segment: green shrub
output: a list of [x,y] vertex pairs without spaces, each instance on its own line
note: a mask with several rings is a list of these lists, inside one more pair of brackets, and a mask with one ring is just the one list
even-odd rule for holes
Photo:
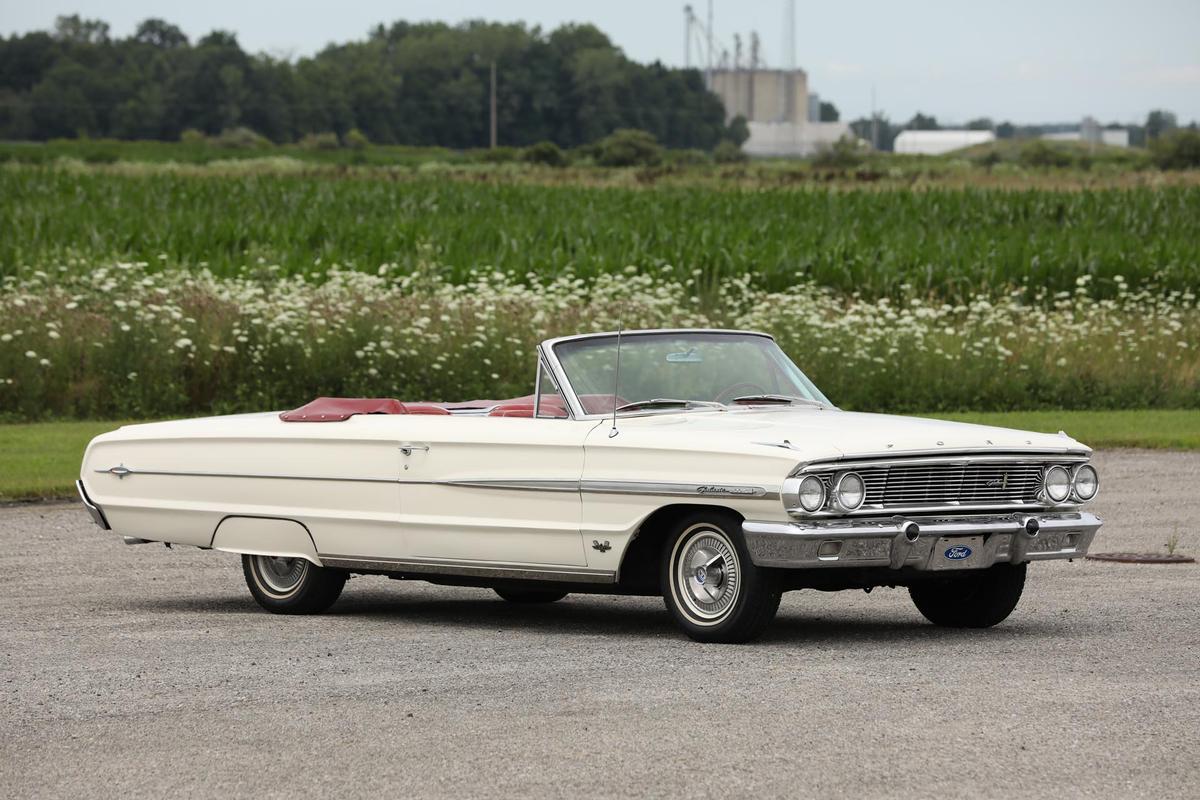
[[471,151],[471,160],[482,163],[497,164],[510,163],[517,160],[520,154],[516,148],[508,146],[498,146],[493,148],[487,148]]
[[712,163],[713,157],[704,151],[697,149],[680,149],[676,150],[666,150],[664,157],[667,164],[680,167],[707,165]]
[[370,144],[369,138],[358,128],[354,127],[349,130],[343,137],[343,145],[350,149],[358,151],[365,150]]
[[821,148],[812,159],[813,164],[819,167],[833,169],[847,169],[856,167],[865,161],[865,154],[857,139],[848,136],[844,136],[830,146]]
[[1058,146],[1042,140],[1034,140],[1022,146],[1018,155],[1018,162],[1025,166],[1037,168],[1061,168],[1070,167],[1074,161],[1072,154],[1066,147]]
[[298,143],[301,148],[307,150],[315,150],[326,151],[337,150],[340,146],[340,142],[336,134],[332,132],[322,132],[318,133],[307,133]]
[[219,135],[211,139],[212,144],[226,149],[258,149],[272,146],[270,140],[247,127],[240,126],[223,130]]
[[180,135],[180,142],[186,145],[202,145],[207,143],[207,139],[202,132],[193,128],[189,128],[182,131]]
[[1193,129],[1180,129],[1151,141],[1151,156],[1155,165],[1164,170],[1200,169],[1200,131]]
[[619,129],[598,142],[598,152],[597,163],[602,166],[611,167],[654,166],[662,162],[663,150],[653,135],[645,131],[634,129]]
[[567,159],[562,149],[552,142],[548,141],[542,141],[524,148],[521,152],[520,157],[523,162],[555,167],[562,167],[567,163]]
[[718,163],[725,164],[746,162],[750,159],[747,154],[736,144],[729,140],[723,140],[714,148],[713,155],[714,160]]

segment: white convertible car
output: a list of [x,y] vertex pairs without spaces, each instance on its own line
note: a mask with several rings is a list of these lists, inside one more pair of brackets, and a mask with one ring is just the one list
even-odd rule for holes
[[95,522],[133,544],[155,541],[240,553],[247,585],[260,606],[278,613],[319,613],[334,603],[351,573],[492,588],[506,601],[553,602],[574,591],[660,595],[683,631],[700,641],[739,642],[756,637],[773,618],[784,590],[906,587],[920,613],[937,625],[986,628],[1007,618],[1020,598],[1029,561],[1082,557],[1102,522],[1081,508],[1100,488],[1088,448],[1068,436],[837,410],[766,334],[715,330],[663,330],[578,335],[546,341],[538,347],[534,394],[511,400],[433,404],[380,399],[321,398],[297,410],[126,426],[90,442],[77,490]]

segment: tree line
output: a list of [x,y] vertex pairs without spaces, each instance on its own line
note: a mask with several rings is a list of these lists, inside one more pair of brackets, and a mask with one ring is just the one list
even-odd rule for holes
[[355,128],[373,142],[470,148],[488,145],[490,76],[493,63],[497,74],[497,119],[500,144],[523,147],[544,140],[569,148],[596,141],[622,127],[644,130],[668,147],[711,149],[727,137],[737,141],[741,132],[728,130],[720,98],[706,90],[700,71],[634,63],[599,30],[592,25],[566,25],[549,32],[523,25],[473,21],[458,25],[398,22],[373,28],[364,40],[331,45],[314,56],[293,61],[244,52],[233,33],[216,30],[192,42],[177,26],[160,19],[145,19],[128,38],[112,38],[108,24],[75,16],[58,17],[54,29],[0,38],[0,138],[41,140],[77,136],[173,140],[190,129],[209,135],[244,126],[276,142],[296,141],[307,134],[332,132],[342,138]]

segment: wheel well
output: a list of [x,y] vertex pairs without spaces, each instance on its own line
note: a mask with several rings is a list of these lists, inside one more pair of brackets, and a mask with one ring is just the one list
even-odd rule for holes
[[627,590],[648,594],[660,593],[659,577],[662,549],[665,538],[684,517],[694,513],[701,512],[732,517],[741,523],[743,516],[728,507],[702,504],[671,504],[655,510],[640,524],[632,540],[626,549],[621,562],[619,574],[619,584]]

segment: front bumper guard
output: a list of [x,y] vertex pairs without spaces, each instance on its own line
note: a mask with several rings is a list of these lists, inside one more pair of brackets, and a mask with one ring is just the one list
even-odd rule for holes
[[778,522],[745,521],[742,528],[752,561],[759,567],[798,568],[882,567],[894,569],[940,570],[984,568],[997,564],[1082,557],[1086,553],[1103,520],[1087,512],[1052,512],[1001,516],[926,517]]

